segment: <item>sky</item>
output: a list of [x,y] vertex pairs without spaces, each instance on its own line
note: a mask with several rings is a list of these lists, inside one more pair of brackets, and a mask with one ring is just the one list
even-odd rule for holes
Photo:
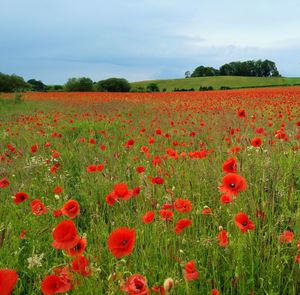
[[64,84],[70,77],[90,77],[94,82],[111,77],[121,77],[131,81],[176,78],[182,78],[187,70],[192,72],[198,65],[211,66],[219,68],[222,64],[237,60],[268,59],[275,61],[279,71],[283,76],[300,77],[300,0],[143,0],[25,0],[0,0],[0,72],[7,74],[16,74],[22,76],[25,80],[32,79],[42,80],[45,84]]

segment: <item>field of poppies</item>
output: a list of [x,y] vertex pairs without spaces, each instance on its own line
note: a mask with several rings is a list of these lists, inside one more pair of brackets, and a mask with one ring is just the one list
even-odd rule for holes
[[169,93],[27,93],[22,96],[0,94],[0,295],[15,294],[172,294],[242,294],[297,295],[300,291],[300,87],[227,91]]

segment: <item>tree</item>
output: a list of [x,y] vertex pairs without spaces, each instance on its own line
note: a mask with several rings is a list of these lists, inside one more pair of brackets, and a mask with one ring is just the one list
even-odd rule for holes
[[152,92],[158,92],[160,91],[159,88],[157,84],[152,82],[153,83],[149,83],[146,88],[147,91]]
[[73,91],[80,92],[86,92],[93,91],[93,82],[90,78],[84,77],[80,77],[82,78],[70,78],[64,86],[66,91],[75,92]]
[[28,84],[25,82],[23,78],[14,74],[13,75],[9,75],[1,73],[0,74],[0,92],[6,92],[23,91],[28,89]]
[[185,74],[185,78],[190,78],[191,76],[191,72],[190,71],[186,71]]
[[46,85],[41,81],[40,80],[38,81],[34,79],[31,79],[26,82],[30,85],[32,91],[45,91],[46,89]]
[[198,66],[193,72],[191,75],[191,77],[200,77],[211,76],[215,76],[219,75],[219,70],[212,67]]
[[96,90],[102,92],[129,92],[131,87],[129,83],[126,79],[120,78],[108,78],[110,79],[102,80],[96,83]]

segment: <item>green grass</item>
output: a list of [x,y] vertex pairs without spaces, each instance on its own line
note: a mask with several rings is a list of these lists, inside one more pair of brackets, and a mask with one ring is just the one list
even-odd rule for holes
[[200,86],[205,87],[212,86],[216,90],[223,86],[234,88],[243,88],[275,86],[283,86],[300,84],[300,78],[271,77],[250,77],[228,76],[218,76],[216,77],[201,77],[181,79],[157,80],[134,82],[131,83],[132,88],[142,87],[146,88],[149,83],[156,83],[161,92],[165,87],[166,91],[172,91],[176,88],[183,89],[181,88],[189,89],[193,88],[198,91]]
[[[299,92],[289,97],[284,93],[279,92],[274,96],[256,96],[216,97],[208,100],[199,94],[171,102],[170,97],[161,93],[160,99],[131,103],[128,98],[107,102],[98,101],[90,107],[86,104],[69,106],[60,102],[23,101],[16,104],[11,100],[0,100],[0,156],[6,153],[5,160],[0,161],[0,178],[8,177],[10,186],[0,189],[0,269],[9,268],[17,270],[19,280],[14,289],[14,295],[41,294],[40,286],[44,278],[52,273],[55,268],[72,264],[72,259],[65,252],[52,247],[52,231],[66,216],[53,218],[52,211],[62,207],[67,200],[73,199],[79,201],[81,213],[74,219],[79,235],[87,237],[87,248],[84,254],[89,260],[92,271],[91,276],[83,277],[74,273],[74,290],[67,294],[86,295],[100,294],[119,295],[121,282],[134,273],[141,274],[147,278],[149,288],[163,284],[165,279],[171,277],[174,281],[173,295],[210,295],[212,288],[217,288],[221,295],[249,295],[252,291],[259,295],[298,295],[300,291],[300,264],[295,262],[295,256],[300,253],[296,246],[300,236],[300,152],[291,148],[299,145],[296,123],[299,119]],[[231,203],[226,205],[220,204],[220,193],[218,189],[223,176],[222,163],[234,154],[229,153],[230,148],[239,145],[242,149],[237,155],[238,173],[247,179],[248,187]],[[125,226],[136,229],[136,239],[132,253],[117,260],[108,250],[107,239],[112,230]],[[120,200],[110,208],[104,199],[117,183],[126,183],[129,188],[140,187],[141,194],[126,201]],[[158,212],[164,203],[173,203],[178,197],[192,201],[192,211],[187,213],[174,212],[173,221],[162,221]],[[241,211],[245,212],[256,226],[255,230],[242,234],[234,222],[234,216]],[[197,281],[184,281],[184,265],[193,259],[200,277]],[[36,198],[40,199],[49,211],[41,216],[33,216],[29,203]],[[177,236],[174,231],[177,220],[187,217],[194,223]],[[221,226],[229,233],[229,245],[225,248],[219,246],[217,238]],[[17,205],[13,203],[12,196],[19,191],[27,192],[30,200]],[[291,244],[280,244],[279,237],[286,230],[294,231],[295,236]],[[106,165],[101,173],[86,173],[86,167],[92,163]],[[284,122],[288,141],[276,140],[274,131],[279,129]],[[202,159],[190,158],[187,153],[203,149],[212,152]],[[155,222],[143,225],[142,218],[146,211],[155,211]],[[264,144],[259,148],[250,147],[250,139],[258,136],[262,138]],[[166,156],[166,148],[173,148],[178,154],[186,152],[176,159]],[[165,181],[163,185],[153,185],[148,177],[161,176]],[[29,265],[28,258],[44,254],[40,264]],[[56,174],[51,174],[48,169],[58,161],[61,165]],[[53,188],[59,185],[65,191],[58,197],[54,197]],[[241,108],[246,110],[247,118],[239,118],[235,111]],[[154,166],[151,162],[156,155],[163,159],[160,165]],[[213,215],[204,215],[201,210],[207,206],[212,209]],[[144,165],[146,172],[141,174],[136,173],[136,166]],[[258,135],[255,131],[257,127],[264,127],[266,135]],[[136,141],[129,149],[124,146],[131,137]],[[10,153],[6,144],[14,145],[17,153]],[[30,147],[34,144],[38,145],[37,153],[30,153]],[[256,210],[264,211],[265,218],[256,217]],[[28,230],[24,239],[18,238],[22,229]],[[141,152],[142,146],[148,146],[150,155]],[[51,158],[54,150],[61,154],[58,159]],[[97,141],[95,145],[87,143],[91,137]],[[53,132],[61,133],[63,137],[52,137]],[[100,151],[99,146],[105,144],[107,149]],[[148,143],[151,136],[156,140],[153,144]],[[51,142],[51,147],[44,147],[45,142]],[[162,135],[156,134],[157,129],[162,129]],[[268,140],[275,140],[274,145],[269,145]],[[231,129],[235,130],[234,134],[228,134]],[[193,130],[196,136],[189,136]],[[170,133],[170,138],[163,136]]]

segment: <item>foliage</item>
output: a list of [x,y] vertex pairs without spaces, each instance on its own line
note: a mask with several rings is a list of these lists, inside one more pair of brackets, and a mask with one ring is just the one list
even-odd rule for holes
[[146,90],[150,92],[158,92],[160,91],[158,85],[155,83],[149,83],[147,86]]
[[129,83],[126,79],[122,78],[116,78],[112,77],[114,78],[109,78],[105,80],[102,80],[96,83],[96,91],[105,92],[129,92],[131,87]]
[[9,75],[1,73],[0,74],[0,92],[7,92],[22,91],[28,89],[28,85],[24,80],[22,77],[15,75]]
[[200,66],[196,68],[191,75],[191,77],[197,77],[214,76],[218,76],[220,74],[219,70],[216,69],[212,67],[208,67]]
[[46,86],[42,81],[33,79],[31,79],[26,82],[29,84],[31,92],[32,91],[44,91],[46,90]]
[[90,78],[84,77],[80,77],[82,78],[70,78],[64,86],[65,90],[71,92],[89,92],[93,91],[93,82]]

